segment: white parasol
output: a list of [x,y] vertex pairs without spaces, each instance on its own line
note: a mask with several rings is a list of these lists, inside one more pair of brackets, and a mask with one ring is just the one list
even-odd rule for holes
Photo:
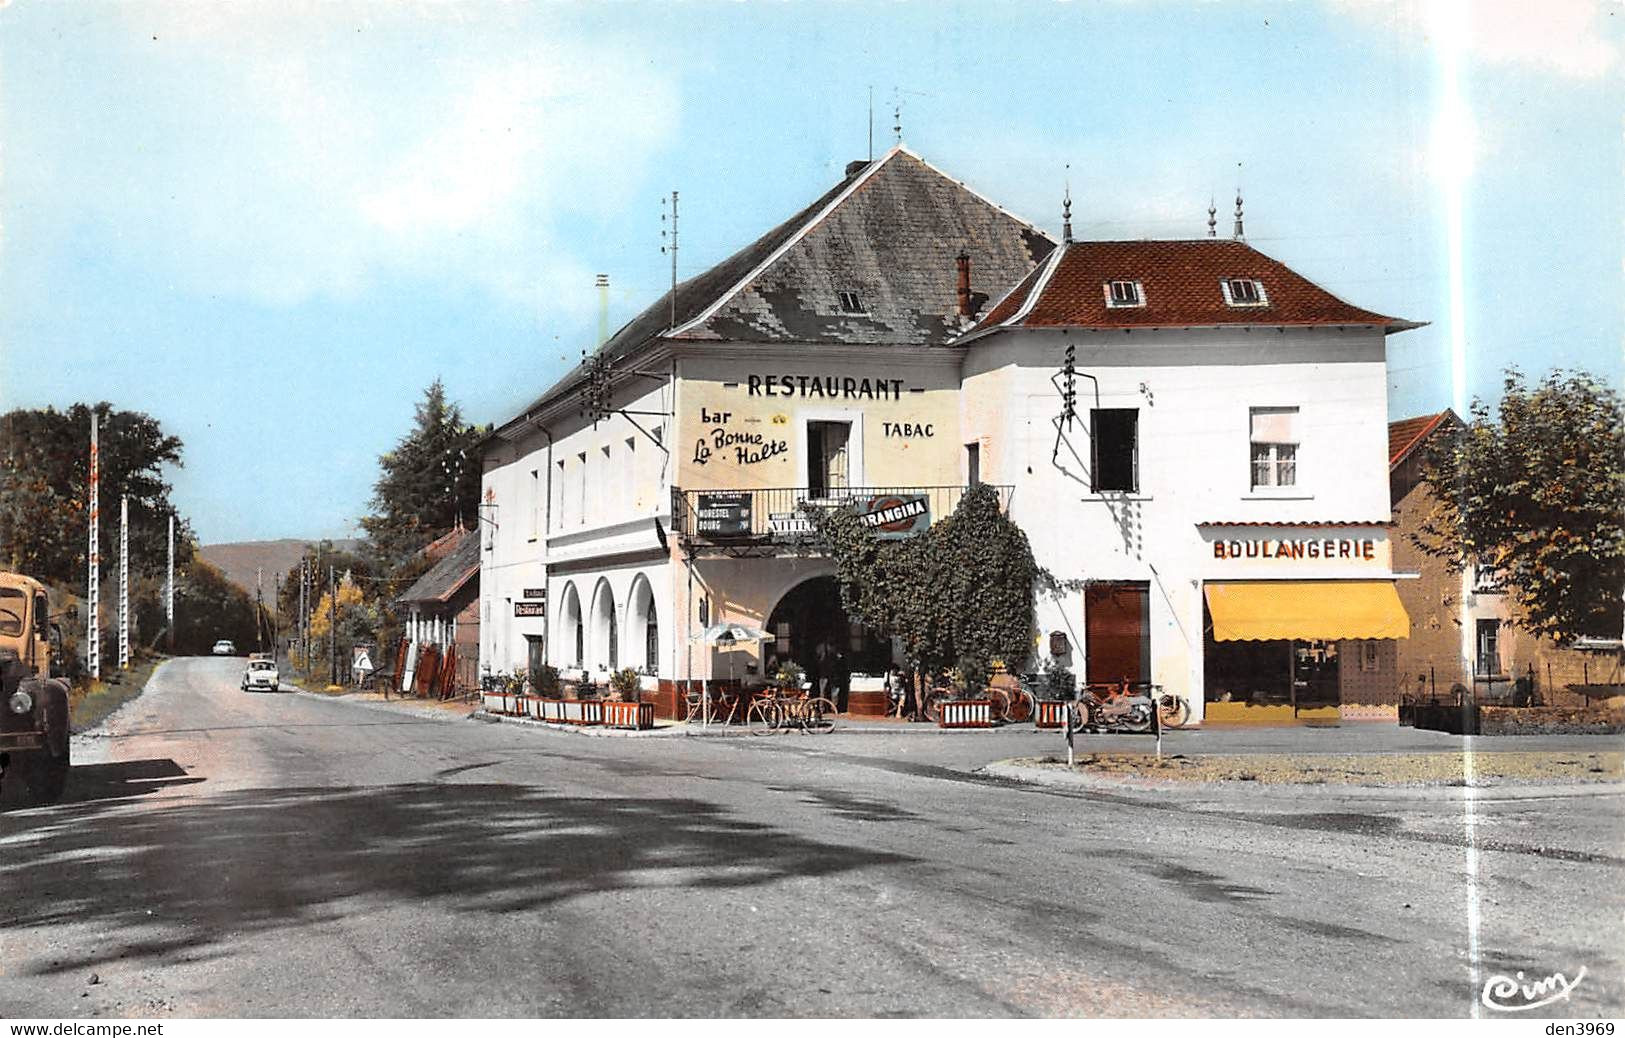
[[[757,643],[775,641],[775,636],[761,629],[734,622],[724,622],[707,627],[696,639],[705,643],[731,649],[742,643]],[[703,702],[702,723],[709,724],[710,714],[709,679],[703,685]],[[733,659],[730,654],[730,683],[733,679]]]

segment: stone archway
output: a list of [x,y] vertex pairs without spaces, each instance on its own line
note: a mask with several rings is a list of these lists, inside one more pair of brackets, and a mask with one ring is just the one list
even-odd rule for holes
[[588,670],[602,669],[613,672],[619,667],[619,648],[618,627],[613,592],[607,579],[601,577],[594,590],[593,600],[588,619],[590,634],[590,660]]
[[891,643],[861,625],[853,624],[842,605],[835,577],[825,575],[804,580],[786,592],[770,614],[767,629],[776,639],[765,646],[769,674],[775,669],[774,662],[792,659],[802,667],[816,688],[827,692],[820,682],[853,673],[881,674],[891,666]]
[[625,648],[622,654],[626,665],[652,672],[658,672],[659,653],[658,613],[650,581],[640,572],[634,579],[626,607]]
[[579,595],[573,583],[566,581],[559,597],[559,636],[554,656],[560,667],[584,667],[584,629]]

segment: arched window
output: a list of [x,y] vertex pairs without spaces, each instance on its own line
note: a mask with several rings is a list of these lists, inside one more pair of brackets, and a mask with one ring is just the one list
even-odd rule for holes
[[562,666],[580,667],[584,666],[584,633],[579,596],[573,584],[566,583],[560,597],[559,621],[561,626],[558,644],[562,648],[574,652],[570,657],[559,661]]

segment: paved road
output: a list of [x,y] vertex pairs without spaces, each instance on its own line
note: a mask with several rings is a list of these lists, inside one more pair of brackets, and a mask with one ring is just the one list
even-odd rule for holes
[[[1624,1004],[1625,854],[1619,796],[1480,796],[1469,809],[1458,789],[1431,796],[1073,793],[1016,786],[972,774],[973,761],[1028,751],[1023,738],[958,736],[594,739],[514,726],[438,720],[312,697],[239,693],[237,661],[204,658],[171,661],[99,737],[80,738],[66,803],[0,816],[0,1015],[490,1016],[1069,1015],[1465,1015],[1482,981],[1495,972],[1588,972],[1559,1015],[1617,1015]],[[1468,872],[1470,818],[1477,866]]]

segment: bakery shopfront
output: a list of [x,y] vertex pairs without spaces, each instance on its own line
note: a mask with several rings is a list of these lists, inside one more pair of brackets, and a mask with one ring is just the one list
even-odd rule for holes
[[1387,530],[1381,526],[1237,526],[1214,524],[1201,527],[1208,558],[1202,583],[1204,716],[1207,722],[1280,723],[1352,720],[1394,720],[1397,716],[1397,639],[1408,637],[1410,622],[1395,589]]

